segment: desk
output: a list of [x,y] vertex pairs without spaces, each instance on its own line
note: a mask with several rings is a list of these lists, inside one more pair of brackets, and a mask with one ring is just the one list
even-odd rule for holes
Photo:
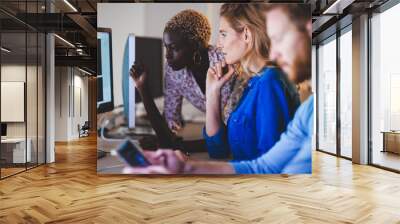
[[[100,174],[121,174],[124,167],[124,163],[117,158],[119,157],[111,156],[109,152],[114,149],[125,140],[123,139],[103,139],[98,136],[97,141],[98,149],[107,152],[106,156],[97,160],[97,172]],[[202,129],[205,125],[201,123],[187,123],[183,129],[177,134],[185,140],[193,140],[202,138]],[[207,152],[203,152],[199,153],[192,153],[190,158],[196,160],[210,160]],[[135,130],[139,134],[141,133],[142,127],[138,126]]]
[[[32,142],[30,138],[24,139],[26,138],[4,138],[6,139],[1,139],[1,154],[2,158],[1,159],[5,160],[5,163],[22,163],[31,162],[31,146]],[[26,141],[28,143],[25,152],[25,145]],[[27,162],[26,160],[27,157]]]
[[[97,170],[98,174],[122,174],[122,170],[125,166],[125,164],[121,161],[120,161],[118,157],[110,155],[108,152],[107,155],[104,157],[97,160]],[[114,149],[125,140],[116,140],[112,142],[103,142],[105,141],[98,138],[98,146],[102,146],[105,151],[110,151],[110,149]],[[204,152],[205,153],[192,153],[190,157],[190,159],[199,160],[210,160],[208,156],[208,153]]]
[[[124,128],[126,131],[126,120],[125,120],[122,108],[117,108],[112,111],[96,115],[98,124],[97,127],[105,127],[109,129],[108,136],[113,136],[113,138],[106,139],[99,137],[97,139],[97,144],[98,150],[106,152],[106,156],[97,160],[97,172],[100,174],[121,174],[124,166],[124,163],[120,161],[117,157],[110,155],[110,151],[117,148],[118,145],[122,143],[128,135],[132,141],[138,140],[137,135],[144,134],[155,134],[148,120],[140,116],[135,119],[136,127],[132,130],[136,135],[134,136],[125,134]],[[202,130],[204,126],[204,122],[200,122],[188,121],[184,127],[176,134],[186,140],[192,140],[203,139]],[[191,153],[191,159],[210,160],[206,151],[201,153]]]
[[400,131],[384,131],[380,133],[384,134],[383,135],[383,148],[382,152],[390,152],[398,154],[400,154]]

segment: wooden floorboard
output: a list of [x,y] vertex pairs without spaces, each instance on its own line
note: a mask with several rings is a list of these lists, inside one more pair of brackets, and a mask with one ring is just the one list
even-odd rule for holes
[[182,177],[148,176],[96,175],[96,138],[90,137],[68,143],[58,143],[56,147],[56,163],[39,167],[0,181],[0,223],[212,223],[375,223],[400,223],[400,175],[369,166],[354,165],[349,161],[318,152],[313,153],[313,175],[283,176],[279,175],[231,176],[188,176]]

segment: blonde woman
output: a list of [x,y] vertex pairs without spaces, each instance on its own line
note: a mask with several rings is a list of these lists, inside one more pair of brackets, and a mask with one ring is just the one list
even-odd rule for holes
[[[210,157],[215,158],[227,158],[230,153],[235,161],[255,159],[265,153],[278,141],[280,136],[285,130],[287,125],[291,120],[299,104],[298,95],[294,87],[280,70],[269,62],[269,40],[266,34],[265,18],[263,13],[258,8],[258,4],[223,4],[220,11],[220,25],[218,45],[223,53],[225,60],[208,69],[206,84],[206,126],[203,133],[205,138],[207,147]],[[239,74],[230,100],[225,109],[232,110],[228,119],[221,117],[220,107],[221,89],[225,82],[229,80],[235,72]],[[226,75],[222,73],[222,68],[228,66]],[[229,104],[231,102],[236,105]]]

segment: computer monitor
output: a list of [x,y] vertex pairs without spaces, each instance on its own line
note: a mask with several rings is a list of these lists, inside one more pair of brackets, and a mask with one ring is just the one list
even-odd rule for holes
[[107,28],[97,28],[97,39],[98,44],[97,53],[97,63],[98,67],[97,76],[97,112],[102,113],[110,111],[114,109],[113,84],[113,78],[112,55],[112,42],[111,29]]
[[123,70],[123,89],[124,111],[128,121],[128,125],[131,129],[135,127],[135,104],[142,101],[139,94],[134,86],[135,86],[133,78],[129,74],[130,69],[135,60],[145,65],[147,70],[148,79],[147,85],[153,98],[163,96],[163,77],[162,73],[163,69],[163,51],[162,40],[159,38],[141,37],[130,34],[128,37],[125,47]]
[[7,124],[5,123],[1,123],[1,137],[6,137],[7,135]]

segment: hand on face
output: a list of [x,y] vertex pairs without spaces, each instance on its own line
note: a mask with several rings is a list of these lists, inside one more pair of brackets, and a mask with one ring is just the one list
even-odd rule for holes
[[143,90],[145,87],[146,80],[147,78],[147,74],[143,65],[140,64],[135,61],[130,70],[130,76],[134,79],[136,86],[138,90]]
[[[234,73],[234,70],[233,65],[227,65],[224,60],[221,62],[216,62],[213,66],[208,69],[206,81],[206,95],[215,94],[215,93],[220,91],[221,87],[231,78]],[[224,73],[223,68],[227,68],[227,70],[224,75]]]
[[183,173],[185,165],[185,161],[187,160],[186,156],[180,151],[176,150],[176,151],[168,149],[160,149],[154,152],[152,151],[143,151],[144,155],[149,161],[153,165],[145,167],[126,167],[123,169],[123,173],[128,174],[176,174]]

